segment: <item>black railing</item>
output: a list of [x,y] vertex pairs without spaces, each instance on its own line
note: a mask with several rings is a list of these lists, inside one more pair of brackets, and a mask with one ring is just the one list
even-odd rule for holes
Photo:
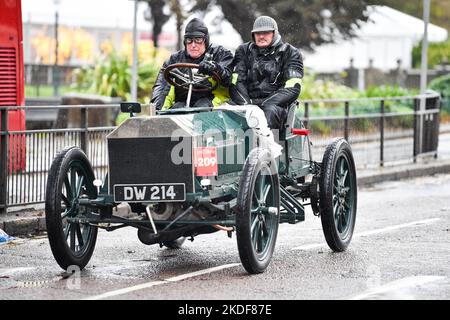
[[[439,126],[440,97],[434,94],[426,95],[425,109],[420,110],[420,96],[412,97],[388,98],[315,100],[303,101],[299,111],[305,125],[312,130],[311,139],[314,144],[313,151],[314,160],[319,161],[331,136],[345,136],[352,146],[358,169],[373,166],[383,166],[389,163],[405,162],[414,162],[420,154],[429,154],[437,156]],[[0,213],[6,212],[7,208],[44,202],[47,174],[56,153],[68,145],[79,145],[86,153],[91,162],[96,177],[102,179],[107,172],[108,156],[105,136],[115,127],[89,127],[89,111],[110,108],[117,110],[120,105],[102,105],[84,106],[68,106],[20,107],[26,110],[62,109],[79,110],[79,116],[73,121],[69,122],[73,128],[38,130],[8,131],[8,110],[17,110],[19,107],[0,107],[1,122],[0,135]]]
[[[439,129],[439,117],[441,102],[440,95],[433,93],[422,96],[425,100],[425,108],[421,111],[420,106],[421,96],[381,98],[339,99],[309,100],[303,101],[305,115],[302,119],[311,132],[312,140],[315,145],[314,151],[315,159],[320,161],[319,157],[323,152],[331,136],[344,136],[352,145],[356,159],[357,166],[361,168],[373,166],[383,166],[387,163],[394,164],[400,162],[415,162],[420,155],[428,155],[437,156]],[[327,114],[323,115],[325,109]]]
[[[38,110],[59,109],[79,110],[79,116],[73,118],[79,123],[77,128],[36,130],[8,131],[8,111],[18,110],[18,107],[0,107],[0,114],[2,121],[2,125],[0,129],[0,173],[1,177],[0,186],[0,213],[5,212],[7,207],[34,204],[44,202],[48,171],[57,152],[61,150],[66,146],[73,145],[79,146],[87,155],[91,162],[96,177],[103,178],[107,171],[107,158],[106,135],[114,129],[114,127],[88,127],[88,110],[106,108],[118,109],[120,105],[92,105],[88,106],[56,106],[22,107],[20,109],[37,111]],[[71,121],[72,127],[75,122]]]

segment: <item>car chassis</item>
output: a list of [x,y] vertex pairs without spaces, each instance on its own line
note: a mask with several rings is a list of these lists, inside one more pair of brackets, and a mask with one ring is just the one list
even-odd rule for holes
[[[146,245],[157,244],[173,249],[181,247],[184,240],[202,234],[224,231],[230,236],[236,232],[239,255],[244,268],[251,274],[261,273],[268,267],[274,250],[279,223],[295,224],[305,220],[305,206],[310,205],[314,214],[320,216],[326,241],[333,251],[345,251],[351,240],[355,224],[357,201],[356,170],[350,146],[344,138],[334,139],[327,147],[321,163],[313,161],[308,131],[296,115],[297,103],[287,109],[287,118],[277,137],[283,148],[283,154],[275,159],[254,125],[249,125],[244,112],[230,108],[185,108],[159,111],[157,116],[131,117],[108,135],[109,170],[103,181],[96,180],[90,162],[82,150],[73,146],[65,148],[56,155],[48,175],[45,206],[48,237],[54,257],[63,270],[75,265],[82,269],[90,260],[96,243],[98,227],[110,231],[129,226],[137,228],[139,240]],[[193,72],[199,65],[176,64],[166,67],[165,78],[170,84],[189,90],[187,105],[189,104],[192,91],[212,90],[218,82],[217,74],[213,76],[214,81],[204,81],[208,78]],[[117,204],[128,202],[134,214],[126,218],[117,214]],[[138,103],[122,103],[121,110],[133,114],[141,111]],[[174,154],[187,161],[174,161]],[[182,141],[174,139],[174,131]],[[243,161],[236,161],[243,154]],[[233,132],[244,132],[244,136]]]

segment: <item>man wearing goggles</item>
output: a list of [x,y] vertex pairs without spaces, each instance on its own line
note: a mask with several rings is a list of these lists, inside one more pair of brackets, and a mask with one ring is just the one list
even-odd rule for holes
[[184,37],[184,43],[185,49],[174,53],[163,65],[153,88],[153,92],[151,102],[156,105],[157,110],[164,109],[184,107],[187,96],[187,91],[170,86],[164,78],[163,71],[167,66],[176,63],[186,63],[199,64],[198,74],[211,75],[215,73],[220,76],[220,84],[215,90],[208,92],[193,92],[192,94],[190,106],[194,107],[217,106],[225,102],[229,99],[228,92],[228,87],[231,82],[231,65],[233,61],[233,57],[232,52],[219,45],[210,44],[208,30],[201,20],[194,18],[186,26]]

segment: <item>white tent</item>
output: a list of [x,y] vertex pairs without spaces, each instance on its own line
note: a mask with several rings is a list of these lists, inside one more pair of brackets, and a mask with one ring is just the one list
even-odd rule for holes
[[[348,40],[341,40],[336,43],[319,46],[314,53],[304,52],[305,60],[305,66],[319,72],[332,72],[341,71],[350,66],[350,59],[353,59],[355,68],[368,68],[371,60],[374,67],[384,70],[393,69],[397,67],[397,60],[401,60],[403,69],[412,67],[412,58],[411,56],[413,47],[419,43],[423,37],[424,25],[422,20],[411,16],[386,6],[372,6],[368,8],[369,16],[369,22],[365,24],[357,32],[358,37]],[[445,41],[448,37],[448,32],[443,28],[430,24],[428,37],[430,42],[440,42]]]

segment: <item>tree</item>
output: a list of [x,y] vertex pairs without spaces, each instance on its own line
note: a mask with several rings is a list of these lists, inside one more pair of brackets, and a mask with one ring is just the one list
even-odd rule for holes
[[171,12],[175,15],[176,19],[177,39],[177,49],[179,50],[181,47],[181,29],[185,19],[185,14],[182,3],[178,0],[139,0],[148,4],[150,11],[150,15],[145,19],[153,24],[152,33],[155,48],[156,47],[159,47],[158,38],[161,32],[164,25],[169,19],[171,15],[169,14],[165,14],[163,9],[167,5]]
[[169,4],[172,12],[175,14],[176,18],[177,39],[177,50],[180,50],[182,46],[181,47],[182,41],[182,26],[186,17],[184,12],[183,7],[179,0],[169,0]]
[[315,45],[332,42],[338,34],[342,37],[347,38],[354,36],[359,26],[368,20],[366,9],[368,5],[374,4],[375,0],[282,0],[278,1],[268,0],[197,0],[193,10],[207,11],[214,4],[221,5],[224,16],[233,26],[246,42],[250,40],[253,21],[260,15],[268,15],[277,20],[280,32],[284,40],[298,47],[311,50]]
[[163,25],[167,22],[170,17],[170,15],[165,14],[163,9],[166,3],[166,0],[148,0],[144,1],[148,4],[150,11],[150,16],[145,18],[152,23],[152,34],[155,48],[159,47],[158,40],[159,34],[161,33]]
[[[422,18],[422,0],[401,1],[393,0],[268,0],[189,0],[193,5],[192,11],[206,11],[214,5],[220,5],[225,19],[229,21],[246,42],[250,40],[252,24],[257,16],[264,14],[274,17],[278,22],[280,31],[284,39],[296,46],[306,49],[310,49],[317,45],[333,41],[337,38],[337,34],[345,38],[352,37],[360,25],[368,20],[366,9],[368,5],[386,5],[417,17]],[[164,14],[163,7],[168,6],[172,13],[176,15],[177,20],[178,42],[177,48],[181,48],[181,28],[186,17],[184,9],[186,3],[181,0],[142,0],[149,3],[152,12],[153,38],[156,39],[155,46],[157,46],[157,38],[161,31],[162,27],[168,20],[170,15]],[[431,22],[442,26],[450,30],[450,0],[433,0],[431,8]]]

